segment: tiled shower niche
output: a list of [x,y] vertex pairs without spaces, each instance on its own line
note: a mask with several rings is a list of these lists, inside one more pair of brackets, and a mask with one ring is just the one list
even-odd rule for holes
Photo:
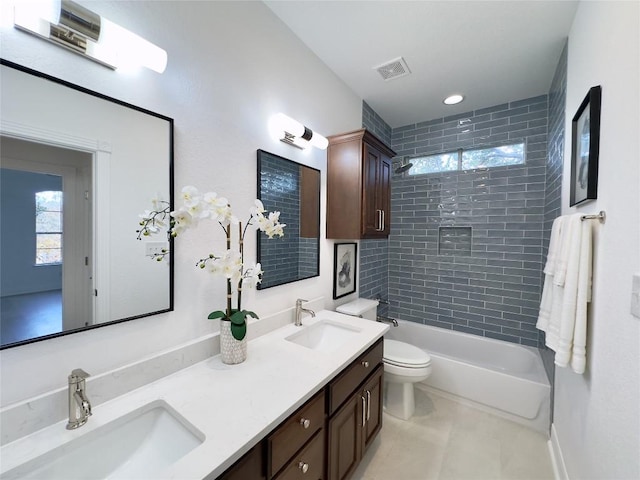
[[463,255],[470,256],[472,248],[472,227],[439,227],[438,252],[439,255]]

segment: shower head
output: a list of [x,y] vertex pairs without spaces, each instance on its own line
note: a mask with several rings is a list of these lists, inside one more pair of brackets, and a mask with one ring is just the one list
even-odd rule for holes
[[407,171],[413,167],[413,164],[410,162],[406,162],[408,163],[404,163],[397,168],[395,169],[394,173],[399,174],[403,173]]

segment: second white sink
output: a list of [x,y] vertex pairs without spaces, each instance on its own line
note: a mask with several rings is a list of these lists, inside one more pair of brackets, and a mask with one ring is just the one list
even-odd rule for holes
[[204,441],[205,436],[183,418],[164,401],[158,400],[137,409],[82,436],[78,437],[3,474],[1,479],[45,479],[49,480],[100,479],[150,479],[157,478],[157,474],[185,455]]
[[361,332],[360,329],[334,321],[324,319],[312,325],[302,327],[300,331],[286,337],[286,340],[313,350],[327,352],[335,350]]

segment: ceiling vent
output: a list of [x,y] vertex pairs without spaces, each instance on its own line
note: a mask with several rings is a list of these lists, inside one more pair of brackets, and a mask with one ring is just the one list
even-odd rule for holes
[[377,67],[374,67],[382,77],[386,81],[397,78],[407,75],[411,73],[405,61],[401,56],[397,58]]

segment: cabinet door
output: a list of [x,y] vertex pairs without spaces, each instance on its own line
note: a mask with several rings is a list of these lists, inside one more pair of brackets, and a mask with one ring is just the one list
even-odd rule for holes
[[388,157],[381,155],[379,166],[377,183],[376,188],[376,197],[377,201],[376,206],[376,210],[382,211],[379,229],[381,235],[387,237],[390,233],[391,211],[391,170],[392,166],[391,161]]
[[263,467],[264,463],[263,448],[263,444],[261,441],[247,453],[235,464],[220,477],[219,480],[265,480],[266,478]]
[[358,466],[362,453],[362,429],[365,398],[357,391],[329,421],[328,430],[328,479],[333,480],[342,480],[348,478]]
[[364,417],[366,421],[363,431],[363,453],[367,449],[382,427],[383,374],[383,367],[381,364],[372,375],[363,388],[362,395],[366,401],[365,405],[366,409]]
[[382,212],[380,208],[379,191],[379,187],[381,155],[376,149],[364,143],[363,148],[363,167],[362,218],[362,235],[369,237],[379,236],[381,231]]

